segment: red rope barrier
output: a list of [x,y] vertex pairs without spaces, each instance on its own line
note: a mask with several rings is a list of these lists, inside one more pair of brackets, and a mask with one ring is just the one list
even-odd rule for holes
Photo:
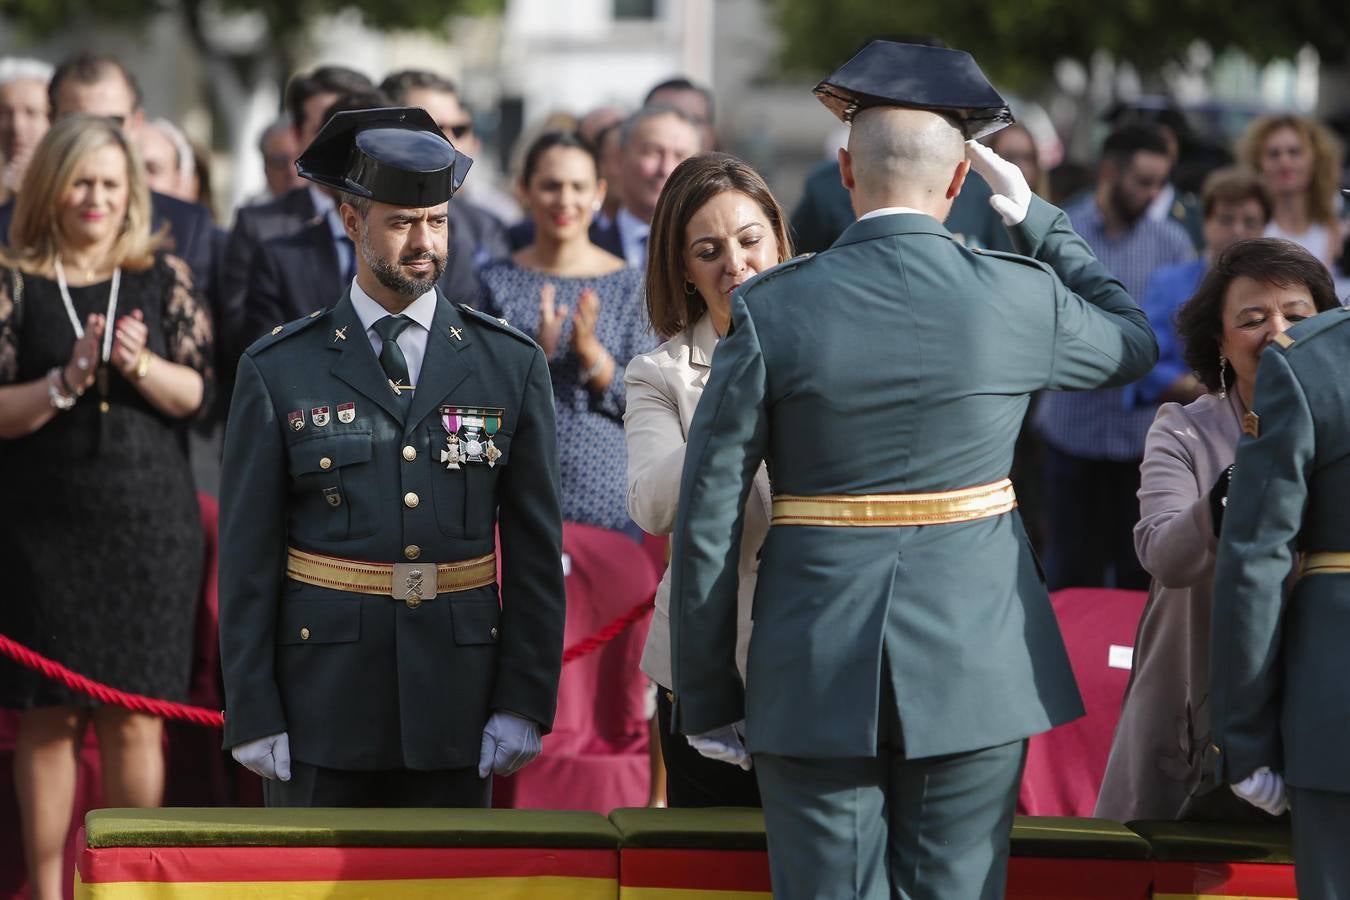
[[562,661],[564,665],[593,652],[613,639],[626,628],[644,615],[653,607],[654,599],[650,598],[636,605],[626,613],[615,619],[590,637],[582,640],[564,650]]
[[74,672],[62,665],[35,652],[0,633],[0,651],[21,664],[63,684],[72,690],[78,691],[105,703],[114,704],[135,711],[217,728],[223,728],[223,717],[220,711],[155,699],[114,689]]

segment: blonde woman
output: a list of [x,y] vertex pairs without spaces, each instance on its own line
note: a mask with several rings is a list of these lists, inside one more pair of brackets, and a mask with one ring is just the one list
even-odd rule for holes
[[1343,153],[1336,139],[1319,123],[1306,117],[1287,114],[1260,118],[1253,122],[1241,140],[1239,154],[1241,163],[1260,173],[1274,201],[1272,218],[1265,231],[1265,236],[1288,240],[1300,245],[1330,269],[1340,254],[1342,234],[1337,214],[1338,191]]
[[[186,693],[196,604],[201,585],[203,546],[195,491],[178,423],[206,405],[211,385],[212,330],[207,311],[194,294],[187,265],[162,251],[163,237],[150,234],[149,195],[139,157],[123,131],[109,118],[73,115],[58,122],[37,146],[14,211],[7,248],[0,257],[0,511],[0,570],[6,574],[5,602],[0,605],[0,631],[94,680],[131,692],[181,701]],[[104,804],[115,807],[158,806],[164,786],[160,719],[103,705],[8,664],[0,669],[0,703],[21,710],[13,769],[33,898],[61,897],[62,856],[76,785],[78,747],[87,724],[93,724],[101,748]]]
[[[628,509],[634,521],[650,534],[669,534],[674,524],[688,430],[707,378],[716,344],[729,327],[732,293],[748,279],[791,255],[783,212],[758,173],[734,156],[709,152],[684,161],[672,172],[657,203],[650,236],[646,284],[648,313],[654,332],[668,340],[653,351],[632,358],[624,375],[627,394],[625,429],[628,451]],[[658,588],[655,609],[641,663],[642,670],[659,686],[657,710],[661,745],[667,772],[667,804],[672,807],[760,805],[754,774],[700,754],[670,728],[671,649],[668,610],[670,575],[668,569]],[[767,472],[761,465],[746,505],[741,549],[737,663],[744,678],[759,549],[768,531],[771,501]]]

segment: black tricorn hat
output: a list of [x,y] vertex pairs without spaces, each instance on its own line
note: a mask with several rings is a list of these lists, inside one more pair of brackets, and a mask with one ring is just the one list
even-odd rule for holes
[[430,115],[422,108],[404,107],[344,111],[333,114],[295,163],[300,176],[310,181],[382,203],[403,207],[422,208],[446,203],[463,182],[472,162],[446,139]]
[[1015,121],[1003,97],[993,88],[969,53],[945,48],[875,39],[814,88],[814,94],[842,121],[849,125],[857,112],[873,106],[893,106],[926,109],[948,115],[957,120],[966,138],[975,139],[997,131]]

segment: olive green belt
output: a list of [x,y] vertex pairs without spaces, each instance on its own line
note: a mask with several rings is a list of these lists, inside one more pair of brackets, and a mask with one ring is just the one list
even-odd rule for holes
[[1305,554],[1299,570],[1299,577],[1322,574],[1350,573],[1350,552],[1334,551],[1336,552],[1314,552]]
[[416,608],[424,600],[434,599],[438,594],[464,591],[493,584],[496,580],[496,559],[494,553],[458,562],[435,564],[406,563],[388,564],[363,562],[311,553],[289,547],[287,562],[287,576],[296,581],[329,589],[392,597],[404,601],[411,608]]
[[783,494],[774,494],[771,525],[885,527],[945,524],[969,521],[1001,515],[1015,508],[1017,503],[1011,481],[1005,478],[990,484],[948,491],[927,493],[810,496]]

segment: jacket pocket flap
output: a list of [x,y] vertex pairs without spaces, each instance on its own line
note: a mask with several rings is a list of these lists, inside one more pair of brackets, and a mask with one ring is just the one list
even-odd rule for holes
[[361,603],[360,599],[336,597],[332,599],[292,599],[284,601],[278,623],[277,642],[284,645],[301,644],[325,644],[354,642],[360,639]]
[[488,601],[478,600],[459,600],[451,602],[451,613],[455,642],[459,645],[486,644],[496,643],[499,635],[500,608],[495,600]]
[[321,472],[357,463],[369,462],[372,454],[372,435],[369,430],[317,436],[290,444],[289,453],[290,473],[294,476]]

